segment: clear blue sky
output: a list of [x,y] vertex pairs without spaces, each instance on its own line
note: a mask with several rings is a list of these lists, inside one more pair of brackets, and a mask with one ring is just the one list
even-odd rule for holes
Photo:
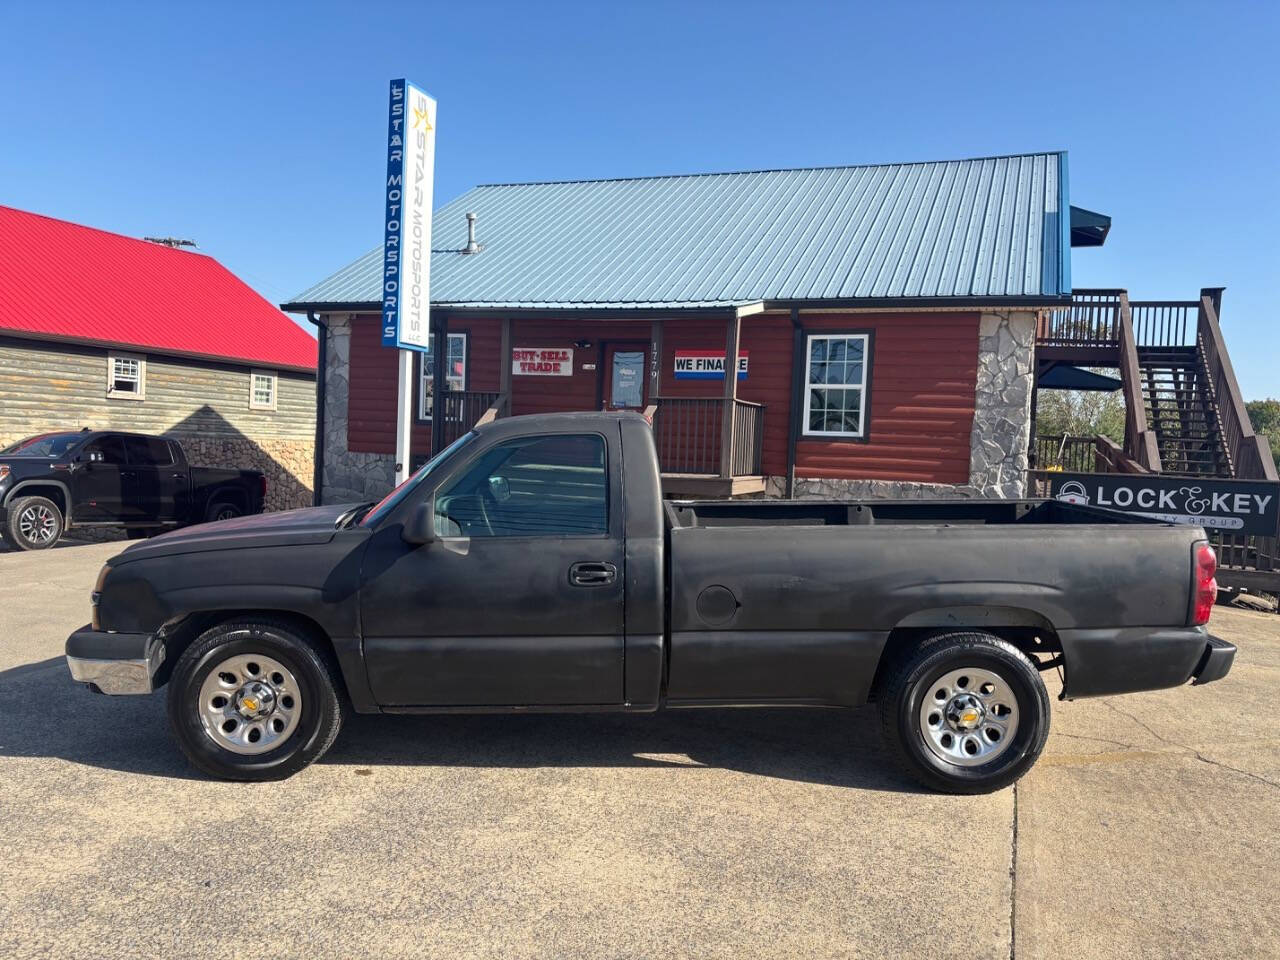
[[[432,91],[440,103],[436,195],[439,204],[478,183],[950,158],[1068,148],[1073,203],[1113,215],[1112,235],[1102,250],[1076,250],[1073,265],[1076,286],[1124,286],[1137,298],[1194,298],[1201,286],[1226,285],[1223,326],[1247,399],[1280,394],[1280,242],[1280,70],[1280,15],[1275,4],[1068,3],[615,3],[285,4],[251,3],[80,4],[0,2],[0,203],[135,235],[187,236],[278,303],[373,247],[380,239],[387,83],[404,74]],[[416,8],[412,30],[402,11]]]

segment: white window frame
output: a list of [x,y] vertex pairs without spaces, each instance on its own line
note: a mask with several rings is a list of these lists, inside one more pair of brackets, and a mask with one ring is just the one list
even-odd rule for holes
[[[277,410],[278,388],[278,376],[276,372],[267,370],[252,370],[249,379],[249,409],[261,411],[273,411]],[[267,404],[256,400],[257,388],[257,381],[259,377],[267,379],[270,384],[270,400]]]
[[[863,439],[866,435],[866,424],[868,409],[868,396],[867,385],[870,363],[870,335],[863,333],[824,332],[807,334],[804,341],[805,357],[805,370],[802,391],[802,436],[854,439]],[[812,347],[814,340],[862,340],[861,379],[859,383],[832,383],[816,384],[811,382]],[[856,433],[848,431],[815,430],[810,428],[811,388],[856,389],[860,394],[858,429]]]
[[[418,421],[428,423],[432,421],[432,415],[427,408],[427,384],[433,381],[433,365],[427,363],[427,354],[423,351],[419,356],[418,399]],[[461,378],[447,377],[451,384],[450,390],[454,389],[453,382],[460,379],[462,384],[456,390],[461,391],[466,389],[469,355],[468,335],[464,332],[448,332],[446,344],[456,338],[462,341],[462,374]],[[434,331],[428,335],[429,348],[434,342]],[[446,353],[446,363],[449,358]]]
[[[141,401],[145,399],[146,372],[146,356],[129,353],[109,351],[107,355],[106,380],[106,394],[107,398]],[[116,388],[115,364],[117,360],[136,361],[138,372],[136,382],[138,387],[137,391],[120,390]]]

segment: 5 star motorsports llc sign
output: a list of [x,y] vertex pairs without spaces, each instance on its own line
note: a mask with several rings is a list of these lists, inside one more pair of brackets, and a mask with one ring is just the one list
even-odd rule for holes
[[429,344],[429,283],[436,112],[436,101],[406,79],[391,81],[390,96],[382,300],[382,341],[384,346],[425,351]]
[[1274,537],[1278,530],[1280,482],[1234,480],[1209,477],[1173,477],[1158,475],[1110,474],[1050,473],[1050,495],[1059,501],[1084,504],[1127,512],[1163,521],[1201,526],[1207,529]]

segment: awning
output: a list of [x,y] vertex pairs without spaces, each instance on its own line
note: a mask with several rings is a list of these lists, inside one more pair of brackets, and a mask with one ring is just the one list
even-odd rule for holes
[[1070,209],[1070,242],[1072,247],[1081,247],[1102,246],[1111,227],[1111,217],[1073,205]]
[[1120,389],[1123,385],[1120,379],[1064,363],[1054,363],[1039,374],[1036,386],[1040,389],[1059,389],[1110,392]]

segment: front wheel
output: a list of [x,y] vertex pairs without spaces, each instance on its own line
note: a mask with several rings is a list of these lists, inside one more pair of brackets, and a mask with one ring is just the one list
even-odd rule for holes
[[6,542],[21,550],[38,550],[50,548],[58,542],[64,530],[64,520],[61,510],[53,501],[41,496],[16,497],[10,504],[4,531]]
[[170,678],[167,703],[170,726],[179,745],[193,765],[208,775],[228,780],[257,781],[285,779],[328,751],[340,730],[343,708],[337,669],[326,652],[292,624],[264,620],[234,622],[216,626],[200,636],[180,657]]
[[959,632],[932,636],[891,665],[878,693],[881,726],[886,740],[907,772],[924,785],[943,792],[971,794],[994,791],[1015,782],[1034,764],[1044,747],[1049,732],[1050,710],[1048,695],[1035,664],[1012,644],[984,632]]

